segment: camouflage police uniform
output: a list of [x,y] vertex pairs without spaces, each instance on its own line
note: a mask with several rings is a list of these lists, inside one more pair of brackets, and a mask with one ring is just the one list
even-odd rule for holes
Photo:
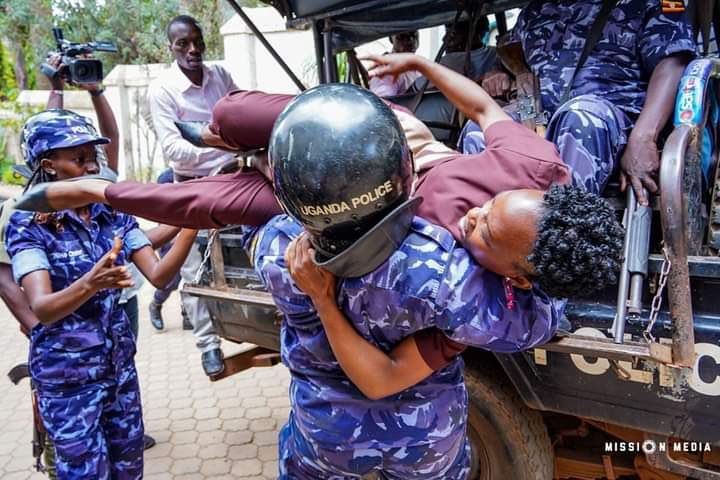
[[[137,479],[142,477],[143,461],[143,422],[138,379],[134,364],[135,342],[125,313],[118,304],[120,289],[106,289],[99,292],[71,314],[49,325],[38,325],[32,331],[29,357],[30,373],[38,394],[38,405],[45,427],[55,446],[57,475],[61,479]],[[18,284],[24,276],[39,269],[48,271],[53,293],[65,289],[89,271],[112,248],[115,235],[123,238],[124,244],[115,264],[127,263],[132,252],[150,244],[133,217],[119,213],[99,203],[89,206],[89,220],[87,224],[71,209],[48,215],[16,211],[6,228],[7,249],[12,259],[13,273]],[[66,148],[91,142],[100,143],[103,139],[70,115],[61,114],[33,125],[29,137],[31,166],[37,167],[42,154],[51,148]]]
[[[664,13],[660,0],[619,0],[611,12],[600,38],[575,79],[567,102],[560,104],[564,92],[579,61],[588,34],[604,0],[563,0],[550,2],[534,0],[522,12],[513,31],[522,43],[527,62],[540,81],[542,105],[551,117],[546,137],[557,145],[562,158],[572,169],[574,183],[596,193],[602,192],[611,174],[615,171],[628,140],[629,134],[643,107],[651,74],[660,61],[671,55],[686,52],[694,53],[695,47],[690,27],[683,12]],[[484,149],[484,140],[478,124],[469,121],[460,137],[463,153],[475,154]]]
[[[289,420],[281,431],[279,449],[280,479],[351,479],[377,470],[386,479],[462,479],[468,477],[469,447],[466,436],[467,396],[463,376],[463,360],[459,357],[421,382],[401,392],[376,401],[368,400],[345,375],[334,356],[322,325],[311,300],[295,286],[284,262],[284,253],[291,240],[302,232],[302,226],[283,214],[259,228],[244,227],[245,244],[255,267],[284,317],[281,329],[281,354],[292,375],[290,394],[292,408]],[[389,351],[404,338],[424,328],[439,327],[453,340],[499,352],[517,352],[545,342],[554,335],[565,302],[551,299],[538,290],[516,290],[514,309],[507,309],[502,278],[476,264],[464,249],[459,248],[449,232],[416,216],[405,242],[378,269],[361,277],[344,279],[339,284],[338,305],[361,336],[385,352]]]

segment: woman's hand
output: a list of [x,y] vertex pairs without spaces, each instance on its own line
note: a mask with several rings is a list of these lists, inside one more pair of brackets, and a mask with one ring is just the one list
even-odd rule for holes
[[115,237],[113,246],[95,265],[84,277],[86,288],[92,291],[97,291],[105,289],[126,288],[133,286],[132,278],[126,266],[115,266],[114,263],[122,247],[122,241],[119,237]]
[[336,277],[328,271],[316,265],[313,260],[315,252],[311,244],[307,233],[303,232],[288,245],[285,254],[285,261],[291,276],[298,287],[309,296],[318,309],[329,302],[336,304]]
[[504,97],[511,89],[512,85],[512,81],[510,77],[507,73],[500,71],[491,71],[486,74],[482,81],[481,86],[491,97]]
[[358,58],[361,60],[370,60],[375,64],[367,70],[370,77],[381,77],[386,75],[390,75],[396,79],[398,75],[408,71],[418,70],[423,58],[417,55],[408,53],[390,53],[392,54],[381,55],[369,54]]

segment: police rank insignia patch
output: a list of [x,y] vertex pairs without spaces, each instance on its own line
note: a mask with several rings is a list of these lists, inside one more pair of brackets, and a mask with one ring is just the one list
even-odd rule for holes
[[685,6],[682,0],[678,1],[666,0],[662,0],[662,13],[679,13],[685,11]]

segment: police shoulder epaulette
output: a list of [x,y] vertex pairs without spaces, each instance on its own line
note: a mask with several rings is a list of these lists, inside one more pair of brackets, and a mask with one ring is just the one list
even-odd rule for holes
[[661,4],[662,6],[662,13],[679,13],[685,11],[685,6],[682,0],[678,1],[668,0],[662,0]]
[[455,240],[450,232],[444,228],[437,225],[432,224],[421,218],[415,217],[411,225],[411,231],[426,237],[430,238],[442,247],[443,250],[448,251],[452,250],[455,246]]

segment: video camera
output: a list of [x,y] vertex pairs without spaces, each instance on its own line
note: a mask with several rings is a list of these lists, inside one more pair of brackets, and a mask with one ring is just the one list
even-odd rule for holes
[[93,51],[108,52],[117,52],[116,46],[111,42],[99,42],[75,43],[64,39],[62,29],[56,27],[52,29],[57,45],[57,52],[62,56],[60,69],[56,69],[47,63],[41,64],[41,71],[52,78],[58,75],[62,75],[66,80],[81,84],[89,84],[102,82],[103,77],[102,63],[99,59],[79,58],[75,58],[80,55],[92,53]]

